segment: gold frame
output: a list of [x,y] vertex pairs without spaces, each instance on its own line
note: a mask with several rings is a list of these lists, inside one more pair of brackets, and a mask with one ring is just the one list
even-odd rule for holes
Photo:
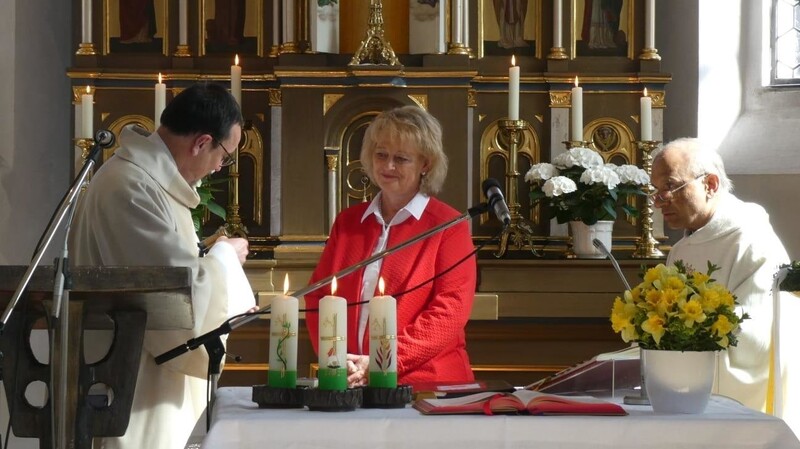
[[[265,57],[264,34],[263,0],[255,0],[256,8],[255,13],[257,18],[256,25],[256,40],[257,38],[256,55],[259,57]],[[206,0],[198,0],[200,4],[198,19],[198,30],[200,30],[198,38],[199,42],[198,47],[198,56],[206,56],[206,35],[205,31],[206,9]],[[238,53],[240,58],[252,54],[242,53]]]
[[[630,27],[627,37],[627,59],[631,60],[635,60],[634,49],[634,44],[636,35],[635,22],[635,0],[627,0],[627,11],[622,12],[627,14],[627,19]],[[577,0],[571,0],[570,5],[570,50],[570,59],[577,59],[577,41],[576,10]],[[605,57],[603,56],[579,56],[582,57]],[[619,56],[610,56],[614,58]]]
[[[163,0],[163,23],[159,23],[156,19],[156,27],[161,26],[162,42],[162,46],[161,53],[165,56],[169,55],[170,42],[169,37],[170,28],[169,25],[170,18],[169,9],[170,0]],[[103,19],[102,23],[103,41],[102,55],[112,54],[110,42],[110,22],[111,18],[109,13],[111,0],[103,0],[103,9],[102,13]],[[120,54],[118,51],[113,54]],[[121,0],[117,0],[118,4]]]
[[[538,59],[542,59],[542,0],[530,0],[534,2],[533,8],[536,15],[534,19],[534,34],[535,42],[534,57]],[[490,0],[478,0],[478,42],[476,43],[477,51],[477,56],[479,59],[485,57],[484,42],[484,19],[485,3],[492,1]],[[450,23],[449,18],[447,23]]]

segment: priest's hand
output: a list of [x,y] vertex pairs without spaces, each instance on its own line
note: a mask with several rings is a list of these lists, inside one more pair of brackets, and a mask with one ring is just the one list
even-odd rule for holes
[[355,387],[366,386],[368,382],[369,355],[365,355],[347,354],[348,387],[352,388]]
[[226,242],[231,245],[232,245],[237,254],[239,260],[241,264],[244,264],[247,256],[249,252],[249,244],[247,239],[241,238],[230,238],[225,236],[221,236],[215,241],[220,242]]

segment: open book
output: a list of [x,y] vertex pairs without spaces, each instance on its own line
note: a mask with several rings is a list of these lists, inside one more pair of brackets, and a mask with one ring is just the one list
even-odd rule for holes
[[485,414],[490,415],[504,413],[523,413],[537,415],[552,415],[569,414],[592,415],[626,415],[627,413],[620,405],[587,396],[562,396],[527,390],[519,390],[512,393],[503,393],[485,392],[456,398],[438,399],[425,399],[417,400],[413,406],[423,414]]

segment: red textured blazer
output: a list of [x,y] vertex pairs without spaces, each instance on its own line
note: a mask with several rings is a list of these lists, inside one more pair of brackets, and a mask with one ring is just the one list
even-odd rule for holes
[[[465,327],[470,315],[476,287],[476,262],[473,256],[434,281],[397,298],[398,382],[404,384],[438,381],[451,382],[465,382],[474,380],[466,350]],[[474,250],[468,223],[463,221],[457,225],[385,257],[382,263],[380,275],[386,283],[385,294],[390,295],[405,291],[427,280],[449,268]],[[361,219],[370,203],[363,203],[346,209],[338,215],[318,265],[313,274],[310,284],[370,257],[383,228],[372,215],[361,223]],[[412,216],[400,224],[391,226],[387,247],[390,248],[457,216],[461,213],[432,196],[419,220]],[[360,301],[364,268],[337,280],[337,295],[346,298],[349,304]],[[347,322],[348,353],[358,354],[357,338],[360,307],[348,307]],[[306,322],[314,349],[318,351],[318,312],[306,312]],[[330,287],[324,287],[305,296],[307,309],[317,309],[322,296],[330,293]],[[369,330],[368,325],[362,346],[368,354]]]

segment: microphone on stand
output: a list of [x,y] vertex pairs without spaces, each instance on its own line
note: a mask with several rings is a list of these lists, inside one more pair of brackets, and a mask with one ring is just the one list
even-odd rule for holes
[[505,226],[509,225],[511,221],[510,213],[498,181],[493,178],[487,178],[482,184],[482,190],[487,199],[489,206],[494,212],[497,217],[501,222]]
[[[644,361],[643,352],[640,347],[639,357],[640,363],[640,380],[641,384],[640,393],[638,396],[632,395],[626,395],[623,399],[623,403],[630,405],[650,405],[649,397],[648,397],[645,384],[644,367],[645,359]],[[620,279],[621,279],[627,290],[631,290],[630,286],[623,274],[616,259],[600,240],[595,237],[592,241],[593,245],[605,256],[611,261]]]
[[593,245],[605,256],[611,261],[619,277],[625,286],[627,290],[631,290],[631,287],[628,282],[624,276],[616,259],[600,240],[595,237],[592,241]]

